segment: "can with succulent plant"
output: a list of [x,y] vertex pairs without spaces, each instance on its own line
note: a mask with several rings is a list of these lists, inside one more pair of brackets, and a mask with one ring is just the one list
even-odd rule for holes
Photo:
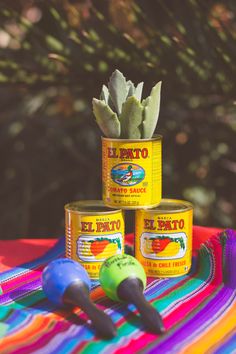
[[161,201],[162,189],[162,163],[161,159],[162,137],[159,135],[153,137],[159,115],[160,101],[161,82],[158,82],[152,89],[149,97],[142,100],[143,81],[135,87],[132,81],[126,79],[120,71],[116,70],[112,73],[107,86],[103,85],[100,99],[93,98],[93,111],[97,122],[105,137],[102,137],[102,171],[103,193],[103,200],[106,205],[126,209],[135,209],[145,207],[153,207],[158,205]]

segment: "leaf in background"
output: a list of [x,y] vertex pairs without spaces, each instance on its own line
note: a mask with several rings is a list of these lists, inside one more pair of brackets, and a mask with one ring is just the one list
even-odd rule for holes
[[146,139],[151,138],[155,130],[159,115],[160,105],[161,80],[153,87],[150,96],[142,102],[144,109],[143,130],[143,134],[142,138]]
[[119,70],[115,70],[112,74],[109,81],[108,86],[112,101],[119,116],[121,114],[122,106],[122,105],[125,101],[127,97],[128,91],[128,89],[125,77],[123,75]]
[[121,132],[121,138],[134,139],[140,139],[141,137],[141,130],[140,130],[142,122],[143,116],[143,107],[141,103],[133,96],[130,96],[123,105],[122,108],[122,112],[120,116]]
[[51,35],[47,34],[49,35],[46,35],[45,40],[47,44],[49,47],[50,48],[54,50],[59,52],[63,52],[65,50],[63,42],[59,40],[55,37]]
[[145,83],[141,82],[140,82],[135,89],[135,91],[134,95],[137,99],[137,100],[141,101],[142,92],[143,88],[143,84]]
[[117,116],[104,101],[98,100],[95,98],[93,98],[93,111],[96,118],[97,123],[102,131],[105,135],[106,136],[112,138],[119,138],[120,134],[120,123],[117,117]]

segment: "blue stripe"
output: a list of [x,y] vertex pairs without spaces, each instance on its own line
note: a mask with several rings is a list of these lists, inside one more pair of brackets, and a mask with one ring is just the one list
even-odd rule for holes
[[236,334],[233,334],[230,338],[215,351],[214,350],[214,354],[229,354],[236,350]]

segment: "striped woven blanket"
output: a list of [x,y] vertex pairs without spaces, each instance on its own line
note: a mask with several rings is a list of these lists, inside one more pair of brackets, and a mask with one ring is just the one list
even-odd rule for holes
[[101,340],[96,336],[86,315],[77,308],[72,311],[57,308],[46,300],[41,287],[41,272],[45,265],[53,259],[63,256],[64,252],[64,239],[60,239],[54,248],[42,257],[34,261],[0,274],[0,279],[3,293],[0,297],[0,353],[37,353],[41,354],[54,353],[145,353],[236,353],[236,235],[231,229],[210,238],[193,257],[193,264],[190,274],[181,277],[168,279],[156,279],[150,278],[145,293],[146,298],[162,314],[167,332],[160,336],[145,331],[138,314],[134,306],[113,302],[106,297],[98,283],[94,283],[91,295],[97,306],[110,315],[118,329],[118,336],[111,340]]

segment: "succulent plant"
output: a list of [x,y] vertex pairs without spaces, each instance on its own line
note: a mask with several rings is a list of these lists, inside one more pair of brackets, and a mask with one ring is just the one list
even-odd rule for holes
[[160,101],[161,81],[156,84],[152,89],[149,97],[142,100],[142,96],[143,82],[139,83],[136,88],[132,81],[126,79],[119,70],[115,70],[111,76],[108,83],[108,87],[105,85],[102,86],[102,90],[100,95],[100,99],[93,98],[93,111],[98,124],[104,135],[111,138],[132,139],[147,139],[152,137],[158,120],[160,105]]

